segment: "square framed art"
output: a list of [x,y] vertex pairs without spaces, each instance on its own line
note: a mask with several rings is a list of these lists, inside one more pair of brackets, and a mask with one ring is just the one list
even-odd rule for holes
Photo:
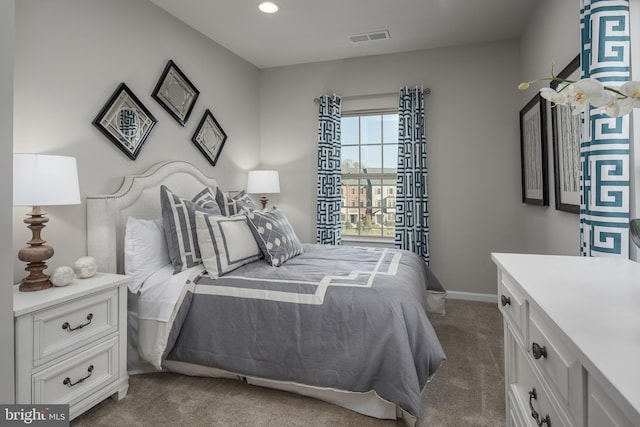
[[221,151],[226,141],[227,136],[209,109],[207,109],[204,114],[192,138],[193,142],[196,146],[207,159],[212,166],[215,166]]
[[117,147],[132,160],[136,159],[144,143],[157,122],[155,118],[123,81],[117,88],[92,123]]
[[185,126],[192,111],[199,94],[199,92],[191,82],[171,59],[167,64],[151,96],[182,126]]

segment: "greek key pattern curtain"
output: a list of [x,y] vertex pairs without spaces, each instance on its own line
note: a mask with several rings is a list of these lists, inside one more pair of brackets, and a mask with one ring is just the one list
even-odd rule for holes
[[336,95],[324,95],[319,98],[318,131],[317,196],[317,243],[337,245],[341,243],[341,219],[340,215],[341,193],[341,170],[340,166],[341,152],[340,126],[341,122],[341,98]]
[[429,264],[429,224],[427,182],[427,164],[424,103],[424,91],[422,87],[411,89],[404,87],[400,90],[399,101],[399,132],[396,206],[395,247],[412,251],[420,256]]
[[[629,116],[609,117],[592,108],[582,115],[580,162],[581,171],[580,238],[580,254],[584,256],[629,256],[629,178],[630,174],[629,151]],[[581,52],[581,73],[583,78],[594,78],[609,86],[615,86],[630,80],[630,68],[629,4],[627,0],[581,0],[580,18],[582,47]]]

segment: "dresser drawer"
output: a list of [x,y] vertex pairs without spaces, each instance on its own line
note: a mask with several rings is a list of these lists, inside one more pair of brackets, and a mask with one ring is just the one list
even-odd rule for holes
[[34,313],[33,320],[33,353],[34,367],[39,366],[62,354],[67,353],[118,330],[118,292],[116,288],[81,299],[75,300]]
[[64,404],[72,404],[99,390],[118,379],[119,375],[118,368],[118,356],[119,342],[116,336],[71,357],[63,362],[52,366],[33,375],[33,403]]
[[[552,399],[538,379],[529,363],[525,354],[518,346],[514,353],[514,366],[513,366],[515,377],[509,385],[509,391],[512,395],[511,404],[517,407],[517,412],[521,412],[528,425],[534,426],[537,425],[558,427],[563,426],[569,426],[573,425],[561,416],[552,402]],[[537,414],[537,421],[534,416]]]
[[528,350],[534,365],[538,368],[550,384],[555,394],[573,418],[577,425],[581,425],[583,421],[584,395],[584,376],[582,366],[575,355],[568,349],[555,329],[533,306],[530,310],[529,325],[529,339]]
[[499,271],[498,292],[499,299],[498,304],[499,308],[503,315],[511,324],[521,343],[526,342],[527,310],[527,302],[523,295],[519,292],[514,284],[510,281],[509,277],[501,270]]

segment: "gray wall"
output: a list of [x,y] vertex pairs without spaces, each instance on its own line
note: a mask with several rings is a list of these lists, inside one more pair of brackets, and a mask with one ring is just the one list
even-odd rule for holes
[[[14,151],[68,155],[77,157],[82,196],[113,192],[119,187],[123,175],[142,172],[156,162],[171,159],[180,159],[194,163],[208,174],[216,177],[224,188],[234,189],[246,186],[246,171],[259,165],[258,69],[195,31],[146,0],[22,0],[16,3],[15,70]],[[130,160],[94,127],[91,122],[121,81],[125,83],[159,121],[142,148],[136,161]],[[56,251],[48,266],[70,265],[79,257],[86,254],[86,205],[46,207],[51,219],[42,236]],[[150,96],[169,58],[173,59],[199,90],[200,95],[187,126],[182,127]],[[190,141],[200,118],[208,107],[229,136],[216,166],[212,167]],[[31,237],[21,221],[28,208],[16,207],[13,212],[14,223],[13,254]],[[24,276],[24,265],[13,256],[15,281]]]
[[15,4],[14,0],[0,1],[0,156],[0,200],[6,201],[0,207],[0,264],[0,343],[0,403],[14,403],[14,363],[13,308],[12,304],[13,298],[13,262],[13,253],[11,243],[12,227],[12,163],[13,119],[13,77],[14,51],[13,47],[14,33],[14,16]]
[[286,212],[301,240],[315,243],[317,106],[312,99],[324,93],[336,93],[347,96],[397,92],[402,85],[424,85],[432,90],[426,101],[428,152],[432,268],[449,291],[486,294],[496,294],[495,266],[490,261],[490,251],[524,251],[522,216],[525,210],[521,203],[518,116],[520,97],[516,87],[520,79],[518,42],[514,41],[368,57],[266,69],[260,75],[261,150],[263,166],[280,169],[282,183],[277,202]]

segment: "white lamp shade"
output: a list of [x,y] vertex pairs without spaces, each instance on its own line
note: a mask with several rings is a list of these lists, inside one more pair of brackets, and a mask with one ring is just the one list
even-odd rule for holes
[[280,193],[279,176],[278,171],[272,170],[256,170],[254,171],[249,171],[248,174],[247,193],[256,194]]
[[76,159],[72,157],[52,155],[34,154],[13,154],[13,206],[33,206],[72,205],[81,203],[77,170]]

